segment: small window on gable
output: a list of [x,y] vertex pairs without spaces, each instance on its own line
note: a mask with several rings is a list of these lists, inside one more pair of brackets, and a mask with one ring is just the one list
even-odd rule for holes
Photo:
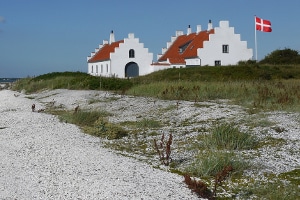
[[215,60],[215,66],[221,66],[221,60]]
[[222,52],[225,53],[229,53],[229,45],[222,45]]
[[130,49],[129,52],[129,58],[134,58],[135,56],[135,51],[132,49]]

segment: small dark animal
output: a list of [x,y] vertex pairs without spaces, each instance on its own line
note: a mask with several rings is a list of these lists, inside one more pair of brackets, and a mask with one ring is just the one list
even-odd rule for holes
[[32,108],[31,106],[32,110],[33,113],[35,110],[35,104],[32,104]]

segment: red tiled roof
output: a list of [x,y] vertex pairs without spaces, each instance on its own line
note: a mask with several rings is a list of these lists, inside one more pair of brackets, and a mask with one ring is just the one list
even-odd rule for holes
[[95,54],[92,58],[88,60],[89,63],[93,62],[97,62],[107,60],[111,59],[110,58],[110,53],[114,52],[115,50],[115,48],[119,47],[120,42],[121,43],[124,43],[124,40],[119,40],[121,41],[117,41],[110,44],[106,44],[97,52]]
[[[190,58],[197,57],[197,49],[199,48],[203,48],[203,45],[204,41],[208,41],[209,39],[209,34],[214,34],[214,29],[213,29],[209,31],[202,31],[197,34],[198,33],[192,33],[188,35],[182,35],[177,37],[177,38],[165,53],[166,54],[162,55],[157,62],[166,61],[168,58],[171,64],[185,64],[185,59]],[[183,51],[181,52],[179,51],[182,46]]]

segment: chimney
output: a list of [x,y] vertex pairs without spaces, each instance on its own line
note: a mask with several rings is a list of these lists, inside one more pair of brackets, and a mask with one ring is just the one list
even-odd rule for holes
[[110,44],[114,42],[115,42],[115,38],[113,30],[112,30],[110,34],[110,38],[109,43]]
[[201,25],[197,25],[197,34],[201,32]]
[[191,31],[191,26],[189,24],[187,31],[187,35],[191,34],[192,30]]
[[209,30],[213,29],[212,21],[210,20],[209,19],[208,27],[207,31],[211,31]]

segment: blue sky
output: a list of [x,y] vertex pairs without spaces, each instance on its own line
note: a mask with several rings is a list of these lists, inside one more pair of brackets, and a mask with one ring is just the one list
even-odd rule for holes
[[257,32],[258,54],[258,60],[262,59],[268,54],[277,49],[289,48],[300,51],[300,37],[299,15],[300,0],[289,0],[283,1],[265,0],[157,0],[0,0],[0,77],[20,77],[35,76],[51,72],[74,71],[87,72],[86,58],[104,40],[108,40],[110,31],[114,30],[116,40],[121,40],[127,37],[129,33],[134,33],[140,40],[154,55],[154,61],[157,55],[175,33],[176,30],[182,30],[186,33],[187,28],[190,24],[194,33],[196,26],[201,25],[206,30],[208,21],[211,18],[214,27],[218,25],[220,20],[228,20],[231,26],[235,28],[235,33],[240,34],[242,40],[247,41],[249,48],[255,49],[254,15],[271,21],[273,32],[269,33]]

